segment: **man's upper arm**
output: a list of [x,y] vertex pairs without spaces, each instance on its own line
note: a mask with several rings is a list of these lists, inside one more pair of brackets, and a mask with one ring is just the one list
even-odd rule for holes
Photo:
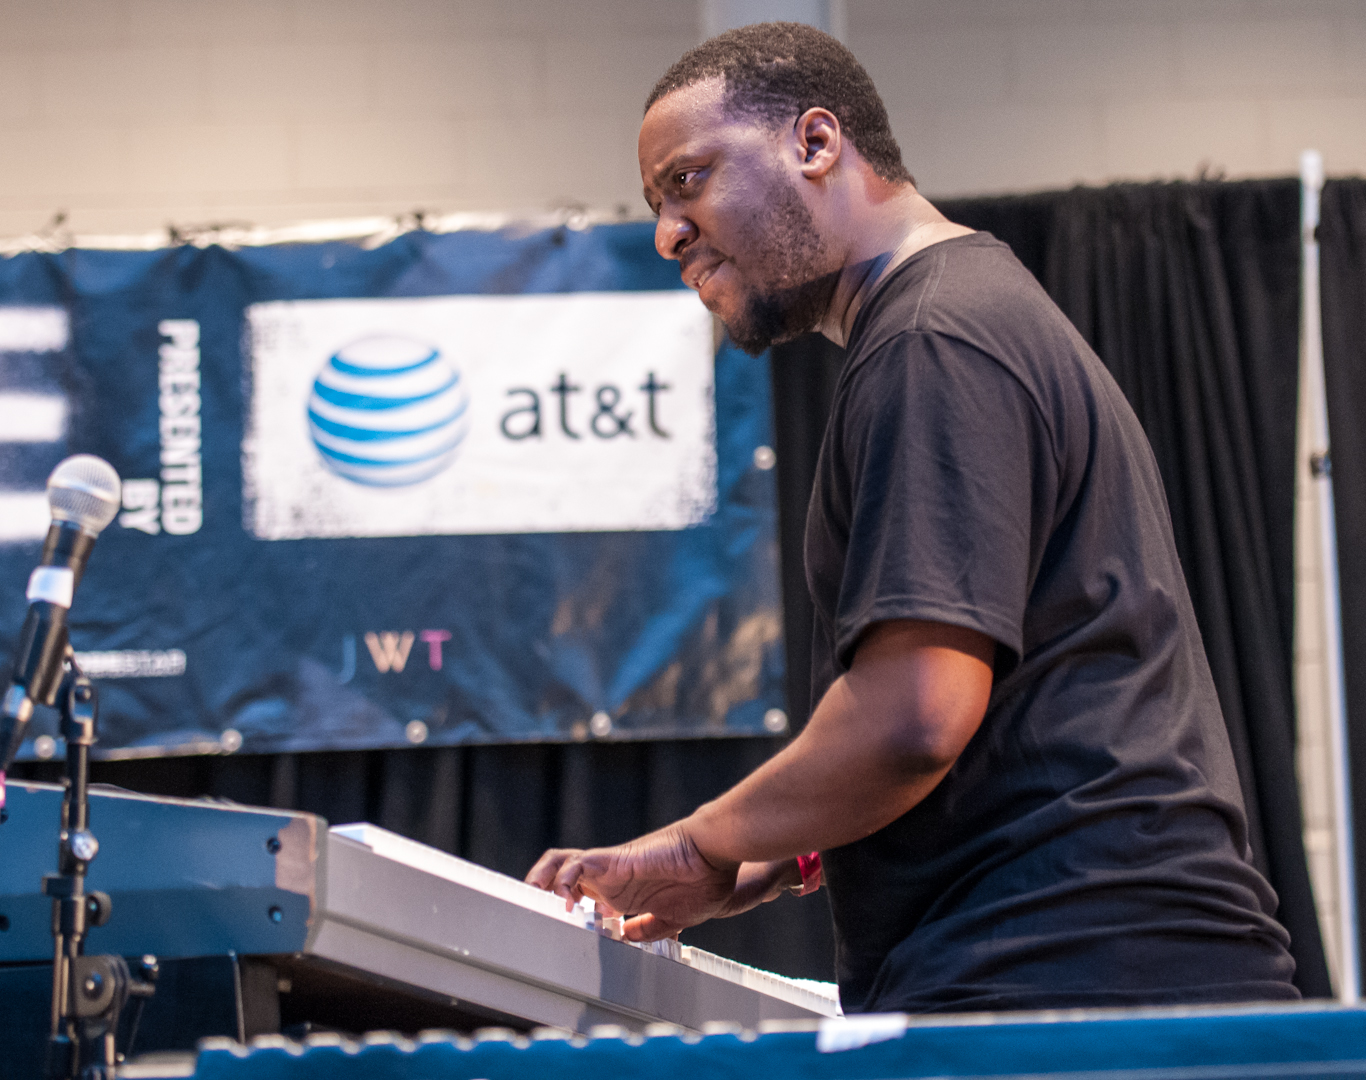
[[852,396],[843,423],[843,453],[851,478],[848,545],[839,592],[836,645],[844,668],[852,663],[854,648],[874,624],[895,620],[917,620],[973,630],[997,642],[1017,659],[1023,650],[1023,620],[1033,566],[1042,542],[1038,526],[1051,518],[1057,472],[1045,426],[1025,388],[999,362],[960,341],[935,334],[901,334],[868,359],[854,377],[867,381]]
[[975,734],[985,714],[992,686],[995,641],[981,632],[964,627],[917,620],[892,620],[873,624],[859,640],[844,684],[860,704],[860,711],[868,719],[878,718],[886,728],[885,739],[908,764],[938,768],[948,768]]

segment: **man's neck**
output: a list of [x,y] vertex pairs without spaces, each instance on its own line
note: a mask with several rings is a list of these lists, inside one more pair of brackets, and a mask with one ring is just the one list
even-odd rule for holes
[[909,184],[904,193],[869,211],[860,238],[851,246],[825,318],[818,329],[822,334],[842,347],[846,345],[856,317],[870,293],[889,273],[916,253],[932,245],[954,237],[971,234],[974,230],[950,222]]

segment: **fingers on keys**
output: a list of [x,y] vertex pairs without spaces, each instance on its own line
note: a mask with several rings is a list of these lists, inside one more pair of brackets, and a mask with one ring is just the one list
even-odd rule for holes
[[654,914],[646,913],[623,920],[622,933],[627,940],[645,942],[679,937],[679,928],[658,918]]
[[582,899],[584,894],[579,883],[584,870],[581,853],[575,852],[562,862],[549,887],[555,894],[564,898],[572,904]]
[[550,849],[544,853],[525,877],[525,882],[547,891],[556,891],[555,886],[557,879],[565,864],[580,853],[574,849]]

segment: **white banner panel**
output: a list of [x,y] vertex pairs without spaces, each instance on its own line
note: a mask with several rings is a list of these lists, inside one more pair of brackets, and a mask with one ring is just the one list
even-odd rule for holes
[[712,318],[693,293],[678,291],[271,302],[248,307],[251,384],[243,458],[245,527],[261,539],[591,531],[674,530],[698,524],[716,508]]
[[0,352],[23,352],[42,353],[59,351],[65,348],[69,339],[69,319],[65,309],[57,307],[36,307],[0,306]]

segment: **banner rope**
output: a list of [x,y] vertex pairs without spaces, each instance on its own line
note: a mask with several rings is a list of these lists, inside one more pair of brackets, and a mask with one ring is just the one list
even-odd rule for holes
[[377,248],[408,232],[421,231],[438,234],[468,231],[528,233],[561,227],[579,232],[599,225],[644,220],[646,216],[617,210],[602,210],[570,205],[539,212],[472,212],[436,213],[419,209],[396,215],[314,220],[279,226],[260,226],[242,222],[225,222],[190,225],[168,225],[160,229],[138,234],[75,234],[67,226],[67,214],[58,211],[47,226],[28,235],[0,239],[0,256],[33,252],[57,253],[71,248],[119,251],[148,251],[188,245],[199,247],[220,246],[229,249],[283,244],[352,241],[367,249]]

